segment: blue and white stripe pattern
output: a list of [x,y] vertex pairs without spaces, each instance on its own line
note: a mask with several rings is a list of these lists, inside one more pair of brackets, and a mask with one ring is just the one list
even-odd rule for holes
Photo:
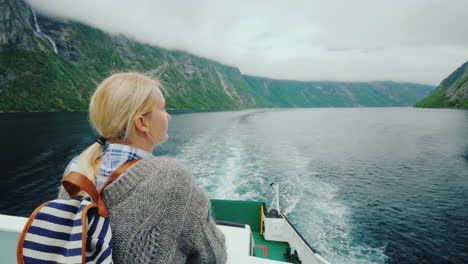
[[[120,144],[108,144],[107,148],[101,155],[101,162],[99,170],[97,177],[96,186],[97,189],[101,188],[103,184],[107,178],[113,171],[125,163],[132,160],[137,159],[149,158],[153,156],[152,154],[141,149],[126,145]],[[71,171],[75,171],[79,172],[78,169],[76,158],[71,161],[65,172],[65,176]]]
[[[89,197],[79,196],[69,200],[54,200],[41,207],[34,218],[29,218],[30,225],[25,234],[22,250],[22,256],[25,263],[49,264],[56,263],[83,263],[83,254],[85,254],[85,263],[107,264],[112,262],[112,236],[109,219],[98,215],[95,202]],[[152,157],[152,154],[137,148],[126,145],[116,144],[109,144],[107,148],[101,155],[101,163],[97,179],[96,187],[98,190],[113,171],[125,163],[132,160]],[[75,157],[70,163],[65,172],[65,176],[71,171],[79,172]],[[86,240],[86,250],[82,250],[84,236]],[[82,223],[82,219],[86,219],[86,223]]]
[[[78,196],[73,199],[67,200],[53,200],[41,208],[32,222],[24,238],[23,251],[24,263],[50,264],[54,263],[82,263],[82,234],[86,231],[86,263],[90,263],[103,264],[112,263],[112,236],[108,218],[102,217],[98,214],[96,207],[92,208],[94,204],[89,197]],[[86,230],[83,230],[82,219],[83,212],[87,212]]]

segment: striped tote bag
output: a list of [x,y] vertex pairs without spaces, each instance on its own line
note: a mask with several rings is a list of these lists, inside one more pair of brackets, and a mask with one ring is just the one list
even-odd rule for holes
[[[124,164],[111,174],[101,189],[97,190],[93,182],[83,175],[77,172],[70,172],[61,183],[70,196],[71,200],[54,200],[44,203],[35,210],[26,223],[19,240],[17,250],[17,259],[19,264],[49,264],[62,263],[71,264],[88,263],[105,264],[112,263],[112,235],[107,210],[101,195],[103,188],[118,178],[124,171],[138,160],[134,160]],[[82,190],[89,195],[79,195]]]

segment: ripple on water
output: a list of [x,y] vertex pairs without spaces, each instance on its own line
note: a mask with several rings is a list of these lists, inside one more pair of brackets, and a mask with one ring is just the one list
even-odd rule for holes
[[[308,242],[332,263],[464,263],[467,258],[466,246],[468,242],[466,199],[468,162],[468,112],[439,110],[423,111],[407,108],[337,109],[268,109],[173,115],[170,125],[170,141],[156,148],[155,153],[175,157],[183,161],[193,173],[197,184],[205,188],[211,198],[263,200],[269,202],[273,196],[269,183],[274,182],[281,184],[281,207]],[[38,204],[39,200],[48,200],[54,198],[63,169],[72,157],[88,146],[94,137],[89,127],[86,115],[52,113],[44,115],[19,114],[1,125],[8,126],[0,133],[18,131],[4,135],[29,151],[11,158],[18,146],[7,150],[7,175],[1,179],[0,189],[1,201],[18,201],[17,203],[3,202],[2,213],[28,215]],[[31,141],[22,131],[28,131],[27,124],[36,135]],[[69,128],[71,117],[74,125],[72,134]],[[18,124],[10,120],[22,120]]]

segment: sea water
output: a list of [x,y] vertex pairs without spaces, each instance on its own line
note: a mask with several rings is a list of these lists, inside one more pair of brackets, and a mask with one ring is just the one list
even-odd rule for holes
[[[192,172],[197,184],[203,187],[211,198],[222,199],[263,200],[269,204],[273,197],[273,191],[269,184],[274,182],[280,185],[281,209],[309,243],[331,263],[467,263],[468,228],[466,224],[468,217],[468,111],[403,108],[310,108],[306,109],[253,109],[237,111],[174,113],[169,130],[170,141],[155,148],[154,154],[170,156],[182,160]],[[0,135],[3,139],[2,166],[4,170],[0,179],[0,213],[26,216],[43,201],[55,198],[63,170],[70,160],[93,141],[95,137],[84,112],[69,113],[12,113],[0,115]]]

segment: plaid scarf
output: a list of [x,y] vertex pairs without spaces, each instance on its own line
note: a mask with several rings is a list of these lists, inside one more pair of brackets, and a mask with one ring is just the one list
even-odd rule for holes
[[[132,160],[136,159],[140,159],[149,158],[153,156],[152,154],[141,149],[134,147],[126,145],[120,144],[108,144],[107,149],[106,148],[100,157],[102,158],[97,177],[96,186],[97,189],[101,188],[101,187],[109,175],[116,169],[125,163]],[[70,163],[66,170],[65,175],[67,175],[71,171],[78,171],[77,158],[75,157]]]

